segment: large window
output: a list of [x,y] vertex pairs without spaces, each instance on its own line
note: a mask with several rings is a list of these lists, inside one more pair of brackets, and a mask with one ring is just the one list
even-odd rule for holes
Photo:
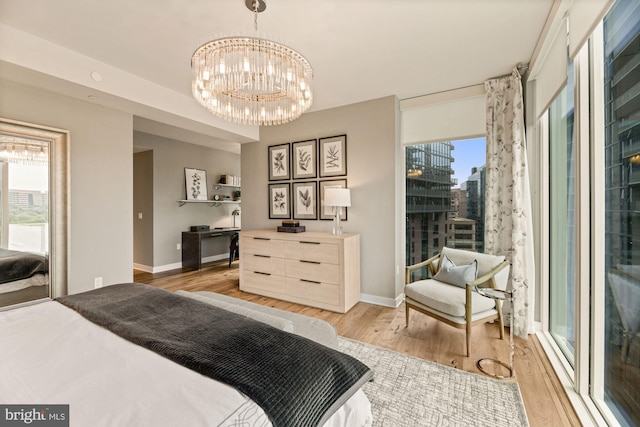
[[640,425],[640,340],[638,334],[640,327],[640,5],[637,0],[618,0],[603,21],[604,41],[604,85],[605,119],[604,162],[605,171],[604,190],[605,245],[603,254],[594,254],[604,257],[605,275],[605,298],[603,302],[605,313],[605,348],[597,351],[604,351],[605,370],[604,375],[604,399],[622,424]]
[[550,226],[550,287],[549,298],[550,310],[549,329],[556,342],[572,366],[574,362],[575,338],[574,331],[575,283],[574,276],[576,235],[574,223],[575,215],[575,188],[576,154],[574,140],[574,100],[573,67],[570,66],[568,84],[553,102],[549,110],[549,138]]
[[568,83],[552,103],[540,127],[548,145],[548,273],[548,288],[543,295],[546,299],[544,322],[552,358],[558,355],[557,373],[567,373],[577,394],[575,402],[581,402],[598,424],[640,426],[640,271],[640,3],[636,0],[616,0],[586,47],[577,53],[568,67]]
[[439,253],[444,246],[484,252],[484,202],[486,143],[484,137],[475,139],[412,145],[406,147],[406,243],[407,265],[415,264]]

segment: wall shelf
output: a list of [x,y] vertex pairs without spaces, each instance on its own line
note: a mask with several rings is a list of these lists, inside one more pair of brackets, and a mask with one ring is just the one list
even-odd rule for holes
[[218,207],[222,205],[223,204],[240,204],[241,202],[242,201],[224,200],[219,201],[209,200],[178,200],[177,202],[180,208],[186,204],[208,204],[210,208],[211,207]]
[[214,184],[213,187],[215,190],[219,190],[219,189],[224,187],[233,188],[242,188],[239,186],[228,184],[224,184],[216,183],[218,184]]

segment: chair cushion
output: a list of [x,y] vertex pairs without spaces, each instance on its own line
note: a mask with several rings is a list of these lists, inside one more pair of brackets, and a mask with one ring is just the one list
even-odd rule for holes
[[[452,316],[461,317],[465,317],[466,290],[460,287],[447,284],[434,279],[427,279],[414,282],[405,286],[405,292],[406,296],[424,305],[433,309]],[[472,314],[474,314],[495,308],[495,301],[472,292]]]
[[473,281],[477,278],[478,263],[476,259],[472,263],[458,266],[445,255],[443,255],[441,259],[441,264],[439,269],[434,278],[439,281],[464,288],[466,288],[466,284]]
[[478,269],[477,273],[478,277],[486,274],[505,260],[505,256],[499,256],[475,252],[466,250],[443,247],[441,255],[445,255],[458,266],[470,263],[477,259],[478,263]]

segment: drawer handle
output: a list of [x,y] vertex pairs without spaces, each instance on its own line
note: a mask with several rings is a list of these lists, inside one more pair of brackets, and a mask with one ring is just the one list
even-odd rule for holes
[[305,244],[311,244],[318,245],[322,244],[320,242],[306,241],[301,241],[298,243]]
[[253,237],[254,240],[264,240],[268,241],[272,239],[269,238],[259,237]]
[[272,275],[270,273],[266,273],[257,271],[253,273],[264,275],[267,276],[268,276]]
[[270,258],[272,257],[270,256],[258,254],[255,254],[253,256],[255,257]]
[[315,284],[320,284],[322,283],[318,281],[314,281],[305,279],[298,279],[302,282],[305,282]]
[[313,261],[304,260],[300,260],[300,262],[304,263],[315,264],[321,264],[321,262]]
[[219,237],[223,234],[218,233],[216,234],[210,234],[209,237]]

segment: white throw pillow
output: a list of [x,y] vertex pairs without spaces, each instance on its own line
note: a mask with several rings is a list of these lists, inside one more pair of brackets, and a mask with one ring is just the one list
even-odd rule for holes
[[459,266],[456,266],[445,254],[441,258],[441,263],[440,268],[433,278],[441,282],[461,287],[466,289],[466,284],[473,281],[477,278],[478,264],[476,259],[472,263]]

